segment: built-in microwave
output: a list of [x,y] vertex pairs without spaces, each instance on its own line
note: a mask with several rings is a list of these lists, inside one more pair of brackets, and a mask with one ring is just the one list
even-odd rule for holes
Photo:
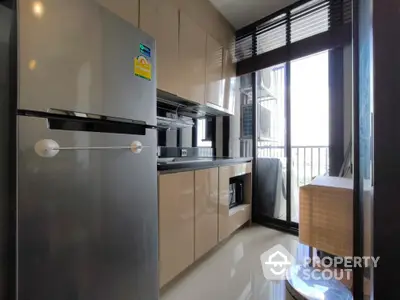
[[231,182],[229,186],[229,207],[230,209],[236,206],[243,204],[244,196],[244,186],[242,181],[238,180],[238,181]]

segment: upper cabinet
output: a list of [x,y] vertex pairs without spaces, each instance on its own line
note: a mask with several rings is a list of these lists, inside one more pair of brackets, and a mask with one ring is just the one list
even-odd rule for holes
[[222,81],[223,77],[223,49],[222,45],[209,35],[207,35],[207,46],[206,85],[206,102],[208,102],[221,107],[223,106],[224,98],[224,86]]
[[96,0],[125,19],[130,20],[133,24],[138,23],[140,28],[156,39],[156,56],[157,88],[201,105],[209,104],[226,112],[233,113],[235,93],[235,66],[228,50],[229,40],[234,37],[234,30],[207,0]]
[[233,114],[237,89],[236,70],[236,66],[233,62],[230,49],[224,48],[214,39],[209,35],[207,35],[207,54],[206,77],[206,102],[215,106],[228,113]]
[[[178,76],[180,80],[178,88],[178,96],[201,104],[205,104],[206,60],[206,33],[193,21],[184,13],[180,12],[179,44],[179,71]],[[177,74],[171,74],[171,76],[177,76]]]
[[97,2],[111,11],[123,19],[129,22],[135,26],[136,27],[138,27],[139,13],[139,0],[128,0],[130,1],[124,0],[96,0]]
[[157,88],[173,94],[178,94],[178,75],[181,69],[178,64],[178,59],[179,27],[179,13],[177,8],[165,1],[157,0],[141,0],[140,5],[140,20],[139,25],[141,29],[156,39],[157,71]]
[[223,75],[224,83],[225,83],[224,90],[224,94],[223,107],[225,111],[231,113],[229,114],[234,114],[235,101],[237,89],[236,66],[231,55],[231,49],[224,49]]

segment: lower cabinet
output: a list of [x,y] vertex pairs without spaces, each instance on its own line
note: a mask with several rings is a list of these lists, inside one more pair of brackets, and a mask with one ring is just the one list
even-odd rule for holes
[[[239,164],[237,165],[168,174],[160,174],[158,178],[159,190],[159,267],[160,287],[164,286],[197,260],[203,256],[245,223],[250,220],[251,210],[251,164]],[[243,176],[244,180],[244,189],[245,203],[229,210],[229,185],[230,177]]]
[[196,260],[205,254],[215,246],[217,245],[218,241],[218,168],[208,169],[195,171],[195,258]]
[[195,243],[194,230],[194,171],[161,175],[159,177],[159,256],[160,288],[175,277],[194,262],[194,241]]

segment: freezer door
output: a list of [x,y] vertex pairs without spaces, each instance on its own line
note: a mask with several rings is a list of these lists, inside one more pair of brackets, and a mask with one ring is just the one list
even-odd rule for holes
[[52,108],[126,118],[145,121],[149,124],[155,124],[156,112],[156,56],[154,40],[131,24],[101,5],[100,2],[109,5],[121,5],[121,1],[111,0],[59,0],[43,1],[19,0],[18,12],[19,22],[19,109],[44,110]]
[[[49,130],[46,126],[46,120],[20,116],[18,120],[18,140],[19,144],[18,161],[18,199],[17,203],[18,219],[18,300],[41,300],[45,299],[74,300],[120,300],[133,299],[158,300],[158,219],[156,153],[156,131],[150,130],[145,136]],[[87,150],[61,150],[54,158],[44,158],[37,155],[34,149],[35,143],[42,139],[51,139],[57,142],[60,147],[99,147],[128,146],[136,139],[146,146],[139,155],[127,149]]]

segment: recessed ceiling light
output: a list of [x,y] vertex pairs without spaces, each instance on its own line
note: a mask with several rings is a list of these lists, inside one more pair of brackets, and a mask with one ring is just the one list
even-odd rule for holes
[[33,71],[35,69],[36,69],[37,64],[36,60],[30,60],[28,65],[29,69]]
[[33,13],[37,18],[41,18],[43,16],[44,12],[44,6],[42,2],[40,1],[35,1],[32,5],[32,9]]

